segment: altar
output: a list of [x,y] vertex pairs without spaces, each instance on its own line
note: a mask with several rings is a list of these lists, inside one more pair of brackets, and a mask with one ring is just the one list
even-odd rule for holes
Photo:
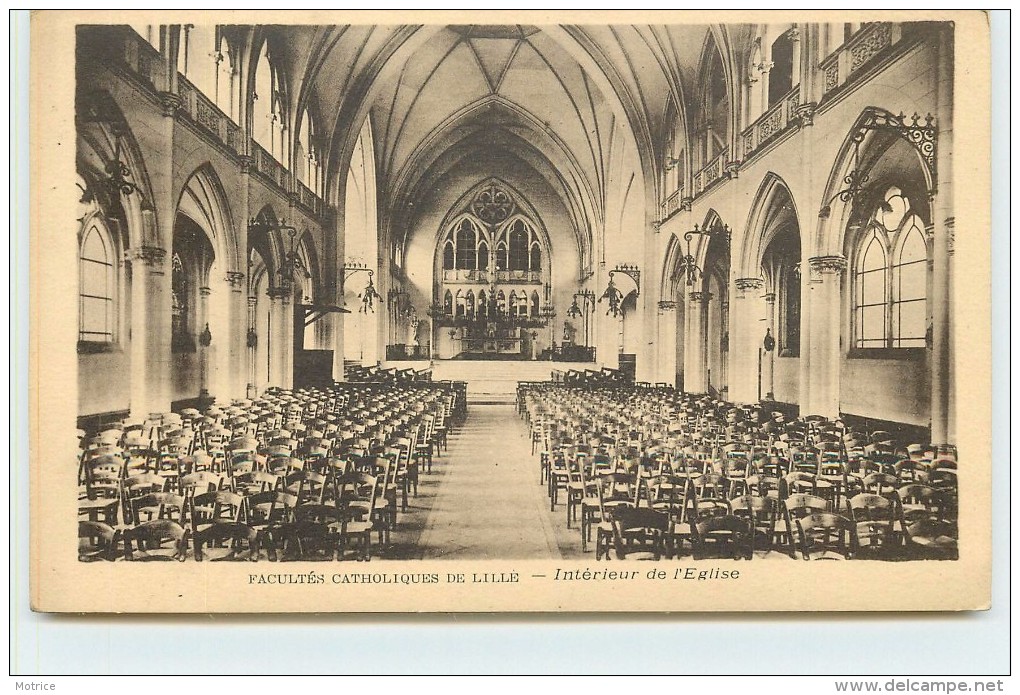
[[496,357],[519,359],[525,355],[525,336],[522,328],[499,325],[495,322],[488,322],[483,325],[471,325],[458,328],[453,338],[458,349],[458,354],[464,358],[486,359]]

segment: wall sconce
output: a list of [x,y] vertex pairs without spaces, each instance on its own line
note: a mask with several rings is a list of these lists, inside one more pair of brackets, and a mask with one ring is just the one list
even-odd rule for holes
[[695,282],[704,275],[703,270],[697,263],[695,258],[691,251],[691,244],[694,237],[720,238],[728,245],[730,240],[730,230],[727,225],[717,223],[712,227],[699,228],[698,225],[683,235],[686,247],[684,255],[679,259],[677,271],[685,273],[688,287],[693,286]]
[[614,318],[619,316],[621,312],[621,306],[623,298],[622,292],[616,287],[613,278],[615,271],[610,271],[609,276],[609,281],[607,287],[598,301],[600,302],[604,300],[608,302],[607,316],[611,314]]
[[373,274],[373,270],[368,270],[369,276],[368,282],[363,292],[358,296],[362,303],[360,310],[359,308],[360,313],[374,313],[374,304],[375,300],[379,300],[381,304],[382,298],[375,289],[372,278]]

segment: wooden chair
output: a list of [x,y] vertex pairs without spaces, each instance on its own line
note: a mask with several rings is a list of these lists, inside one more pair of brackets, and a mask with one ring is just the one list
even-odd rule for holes
[[797,519],[796,524],[799,540],[798,547],[804,560],[827,560],[831,559],[846,560],[853,558],[857,548],[855,529],[853,522],[843,516],[828,512],[809,514]]
[[132,561],[185,561],[190,533],[174,520],[158,519],[145,522],[124,531],[123,536],[125,559]]
[[751,520],[732,515],[724,515],[710,518],[697,523],[691,522],[691,533],[693,544],[693,556],[695,560],[716,559],[753,559],[753,539],[754,535]]
[[259,531],[243,523],[217,521],[192,534],[195,561],[203,561],[208,551],[210,561],[249,561],[254,562],[259,559],[261,542]]
[[622,560],[637,553],[649,554],[653,560],[659,560],[666,551],[666,534],[669,529],[670,521],[668,514],[647,508],[629,507],[620,507],[614,511],[612,521],[614,550],[618,559]]
[[78,559],[82,562],[107,561],[114,561],[120,549],[121,532],[106,524],[98,521],[80,520],[78,526]]

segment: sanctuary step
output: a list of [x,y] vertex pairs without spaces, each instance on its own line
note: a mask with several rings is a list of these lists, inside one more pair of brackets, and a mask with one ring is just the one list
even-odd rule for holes
[[[468,386],[468,402],[472,404],[505,404],[516,403],[517,384],[521,381],[551,381],[553,371],[583,370],[597,368],[591,363],[559,362],[528,360],[501,360],[497,361],[477,360],[433,360],[431,364],[433,381],[465,381]],[[383,367],[400,369],[411,368],[423,368],[424,362],[414,362],[392,361],[383,363]]]

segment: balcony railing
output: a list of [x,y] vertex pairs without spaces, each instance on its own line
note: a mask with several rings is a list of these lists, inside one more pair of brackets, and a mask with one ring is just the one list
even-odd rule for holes
[[703,193],[723,177],[723,169],[728,153],[728,149],[724,149],[697,172],[695,174],[693,180],[693,192],[695,197]]
[[541,283],[542,277],[541,271],[529,270],[497,270],[495,274],[496,281],[507,283],[513,282],[534,283]]
[[682,198],[683,198],[683,188],[681,187],[666,198],[660,205],[660,221],[665,220],[674,214],[679,211]]
[[[128,27],[110,27],[104,31],[98,57],[120,64],[155,93],[166,91],[165,64],[158,50]],[[198,130],[235,154],[243,154],[247,148],[247,139],[241,127],[217,107],[215,103],[194,86],[184,75],[178,74],[178,95],[182,101],[179,113],[198,126]],[[251,141],[251,152],[254,162],[254,169],[286,193],[290,190],[291,178],[290,171],[257,143]],[[324,202],[302,183],[294,180],[294,188],[300,204],[315,215],[321,215],[325,207]]]
[[286,191],[288,187],[289,171],[280,163],[266,150],[260,145],[253,141],[252,148],[255,170]]
[[842,46],[822,61],[818,66],[823,76],[823,95],[827,95],[853,80],[855,75],[886,49],[899,41],[900,36],[899,25],[888,22],[876,22],[867,25]]
[[769,109],[741,134],[741,140],[745,159],[791,127],[799,123],[797,111],[800,101],[800,89],[798,85]]
[[443,282],[487,283],[489,282],[489,270],[448,269],[444,269],[443,274]]

